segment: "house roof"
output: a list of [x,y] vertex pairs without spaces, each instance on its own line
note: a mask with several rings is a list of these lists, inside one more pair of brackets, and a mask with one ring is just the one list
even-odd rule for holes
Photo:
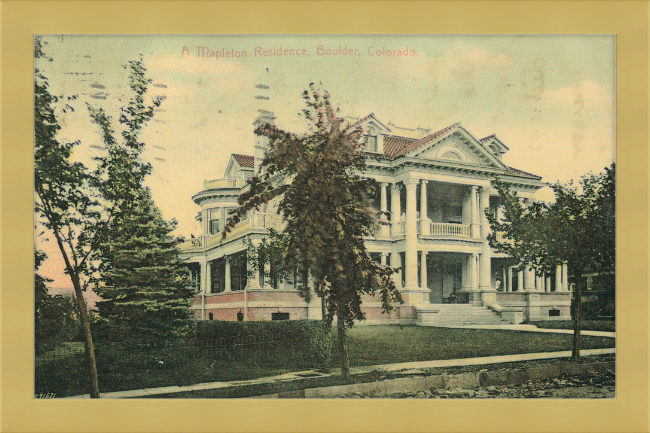
[[404,155],[416,149],[422,145],[460,126],[460,124],[456,123],[438,131],[432,134],[426,136],[418,140],[406,139],[394,139],[402,142],[399,148],[394,148],[390,154],[389,153],[386,147],[386,140],[388,137],[385,138],[384,143],[384,152],[387,157],[391,159]]
[[542,178],[543,177],[539,176],[519,170],[512,167],[507,167],[508,171],[507,170],[506,174],[522,177],[526,177],[528,178],[541,180]]
[[254,168],[254,158],[253,156],[237,154],[232,154],[232,157],[238,162],[240,166],[248,168]]

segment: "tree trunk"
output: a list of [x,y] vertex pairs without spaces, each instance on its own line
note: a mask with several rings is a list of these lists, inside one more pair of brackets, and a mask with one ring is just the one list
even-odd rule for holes
[[346,340],[346,327],[345,322],[341,314],[337,313],[337,323],[338,335],[339,351],[341,359],[341,374],[343,378],[349,378],[349,363]]
[[575,274],[576,280],[576,288],[573,294],[572,305],[573,303],[574,334],[572,355],[572,359],[577,361],[580,360],[580,333],[582,325],[581,306],[581,298],[583,282],[582,281],[582,271],[577,269]]
[[323,292],[321,295],[321,306],[322,320],[325,324],[326,322],[327,309],[326,306],[325,293]]
[[88,363],[90,384],[90,398],[99,398],[99,392],[98,377],[95,357],[94,348],[90,326],[90,322],[86,304],[81,286],[79,275],[73,268],[67,254],[60,236],[58,232],[54,229],[54,233],[73,285],[77,301],[84,338],[86,358]]

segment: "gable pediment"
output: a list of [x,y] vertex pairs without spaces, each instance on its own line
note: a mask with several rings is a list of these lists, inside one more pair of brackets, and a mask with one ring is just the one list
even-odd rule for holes
[[460,127],[442,136],[436,138],[427,143],[424,143],[406,155],[410,157],[441,161],[446,161],[471,165],[499,168],[506,168],[501,162],[479,142],[462,128]]

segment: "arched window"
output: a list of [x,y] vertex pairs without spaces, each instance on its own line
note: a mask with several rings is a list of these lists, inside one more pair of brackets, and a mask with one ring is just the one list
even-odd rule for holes
[[441,155],[441,158],[444,159],[460,161],[462,161],[462,157],[456,152],[452,151],[447,151]]

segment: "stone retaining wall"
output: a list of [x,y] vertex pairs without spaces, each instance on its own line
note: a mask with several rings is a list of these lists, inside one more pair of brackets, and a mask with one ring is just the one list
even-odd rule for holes
[[419,376],[364,383],[299,390],[261,396],[256,398],[343,398],[361,394],[371,397],[397,397],[407,393],[437,389],[447,389],[451,388],[470,389],[480,387],[523,384],[529,381],[537,381],[559,377],[565,374],[575,375],[586,373],[605,373],[609,370],[615,370],[615,362],[594,362],[596,363],[573,364],[566,364],[518,369],[485,371],[468,373]]

